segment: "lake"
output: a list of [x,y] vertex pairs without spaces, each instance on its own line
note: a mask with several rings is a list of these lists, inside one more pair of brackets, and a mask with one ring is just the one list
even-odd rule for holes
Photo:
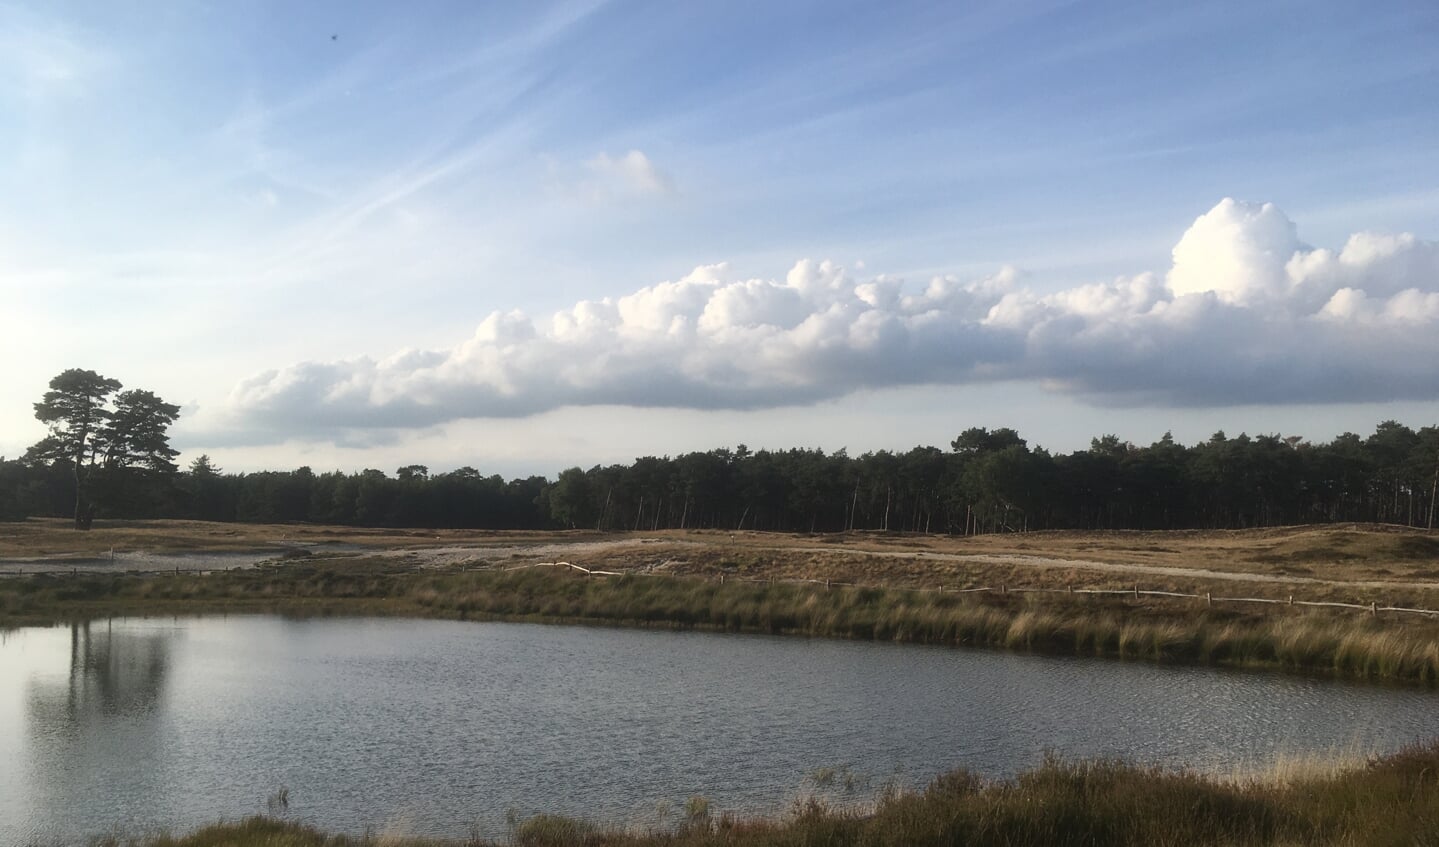
[[397,619],[290,619],[272,616],[126,619],[0,633],[0,844],[70,844],[107,832],[177,831],[260,812],[281,787],[288,788],[288,816],[344,832],[504,837],[507,814],[562,813],[643,826],[675,821],[687,796],[702,794],[715,810],[779,814],[797,797],[819,793],[839,802],[868,798],[888,782],[915,787],[957,766],[1000,777],[1036,764],[1047,749],[1075,757],[1107,756],[1225,771],[1308,751],[1381,751],[1439,734],[1439,693],[1250,673],[875,643],[695,633]]

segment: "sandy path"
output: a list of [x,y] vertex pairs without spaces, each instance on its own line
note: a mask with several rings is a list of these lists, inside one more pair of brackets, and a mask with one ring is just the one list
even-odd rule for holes
[[769,551],[787,551],[811,553],[836,553],[845,555],[1004,565],[1027,567],[1039,569],[1082,569],[1100,572],[1134,574],[1273,584],[1300,584],[1372,588],[1405,588],[1429,590],[1439,590],[1439,582],[1419,582],[1364,580],[1341,580],[1312,577],[1231,572],[1199,568],[1068,559],[1017,554],[956,554],[925,551],[878,551],[823,547],[764,547]]
[[71,555],[33,558],[0,559],[0,574],[68,573],[73,571],[91,573],[138,571],[152,572],[167,571],[197,571],[224,570],[240,567],[251,567],[261,561],[277,558],[282,551],[269,550],[248,552],[189,552],[172,554],[141,551],[117,552],[112,555],[81,557]]
[[352,552],[362,549],[355,545],[317,545],[300,543],[257,548],[252,550],[168,551],[136,550],[83,554],[69,553],[28,557],[0,557],[0,574],[68,573],[73,572],[98,573],[135,571],[146,572],[182,571],[210,571],[252,567],[262,562],[274,560],[296,550],[308,550],[314,553],[327,552]]
[[627,548],[640,548],[654,545],[704,547],[711,546],[697,542],[654,538],[629,538],[606,541],[564,542],[551,542],[535,544],[483,545],[455,545],[417,548],[401,548],[377,549],[365,552],[367,556],[416,560],[426,566],[439,567],[480,562],[502,565],[511,559],[520,560],[546,559],[555,560],[582,559],[586,556],[612,553]]
[[[762,551],[775,554],[837,554],[860,558],[864,557],[1013,566],[1040,569],[1074,569],[1117,574],[1158,576],[1246,583],[1439,590],[1439,582],[1328,579],[1313,577],[1219,571],[1205,568],[1070,559],[1019,554],[964,554],[924,551],[871,550],[832,546],[786,546],[742,544],[737,549]],[[713,543],[661,538],[629,539],[603,541],[494,546],[464,545],[435,548],[376,551],[376,555],[420,559],[427,565],[442,566],[483,561],[502,565],[506,559],[535,559],[564,560],[586,565],[584,557],[621,552],[627,548],[640,549],[651,544],[673,548],[713,548]]]

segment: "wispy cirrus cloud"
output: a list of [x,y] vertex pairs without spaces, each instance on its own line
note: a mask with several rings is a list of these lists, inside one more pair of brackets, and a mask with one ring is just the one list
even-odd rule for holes
[[73,27],[43,18],[16,7],[0,8],[0,92],[6,91],[32,101],[40,101],[83,92],[87,83],[107,68],[114,58],[92,39]]

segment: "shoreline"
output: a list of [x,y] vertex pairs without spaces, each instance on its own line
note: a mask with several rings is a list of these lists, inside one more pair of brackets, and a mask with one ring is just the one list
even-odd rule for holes
[[253,817],[232,823],[216,823],[179,836],[104,837],[92,842],[100,847],[470,847],[584,845],[588,847],[778,847],[782,845],[962,844],[976,847],[1166,845],[1394,845],[1424,843],[1439,822],[1439,739],[1354,763],[1310,763],[1297,769],[1279,766],[1258,775],[1222,777],[1106,759],[1073,761],[1051,758],[1011,779],[986,779],[963,769],[942,774],[921,790],[881,792],[871,805],[832,807],[814,799],[797,801],[787,814],[770,819],[716,815],[702,796],[687,801],[673,826],[635,830],[594,824],[582,819],[543,814],[510,821],[505,838],[427,838],[329,833],[282,817]]
[[733,581],[720,583],[684,577],[631,575],[594,577],[546,568],[511,570],[415,570],[393,560],[360,557],[351,559],[296,560],[236,570],[142,576],[121,573],[19,576],[0,580],[0,628],[49,625],[108,617],[240,613],[438,618],[769,634],[999,649],[1022,653],[1147,661],[1163,664],[1225,667],[1374,683],[1430,687],[1439,682],[1439,627],[1429,620],[1401,621],[1340,612],[1277,606],[1258,613],[1157,600],[1056,594],[967,594],[923,592],[900,587],[878,588]]

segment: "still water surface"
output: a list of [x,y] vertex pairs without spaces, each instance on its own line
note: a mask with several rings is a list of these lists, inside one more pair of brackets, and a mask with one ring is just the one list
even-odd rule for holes
[[[0,844],[69,844],[108,831],[180,830],[266,810],[266,798],[286,786],[291,816],[339,831],[464,836],[475,826],[490,837],[504,836],[506,811],[580,814],[615,822],[655,824],[692,794],[703,794],[719,809],[771,814],[805,791],[860,796],[890,780],[915,785],[956,766],[999,777],[1033,765],[1047,748],[1071,756],[1115,755],[1176,765],[1228,769],[1302,751],[1384,750],[1439,733],[1439,694],[1253,674],[857,642],[545,626],[380,619],[245,618],[134,619],[0,633]],[[841,769],[828,787],[814,785],[821,768]]]

